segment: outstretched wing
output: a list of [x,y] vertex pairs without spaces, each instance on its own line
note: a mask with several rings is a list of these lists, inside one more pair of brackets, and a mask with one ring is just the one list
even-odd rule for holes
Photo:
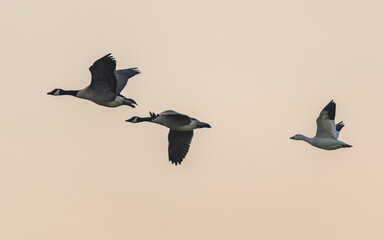
[[136,68],[129,68],[131,69],[126,69],[116,70],[115,73],[117,80],[117,84],[116,93],[119,94],[123,90],[127,83],[128,79],[140,73],[140,71]]
[[94,63],[89,69],[91,73],[92,77],[90,86],[96,90],[111,91],[115,93],[116,93],[117,81],[115,74],[116,64],[116,63],[115,59],[111,56],[111,52],[105,56],[94,62]]
[[177,165],[177,164],[181,164],[181,163],[185,157],[189,150],[193,135],[193,131],[174,131],[170,130],[168,137],[169,144],[168,151],[169,157],[169,161]]
[[333,100],[329,103],[328,103],[320,113],[319,116],[316,121],[317,123],[317,128],[316,137],[321,138],[328,138],[337,139],[336,134],[336,129],[334,120],[335,118],[336,105],[333,101]]

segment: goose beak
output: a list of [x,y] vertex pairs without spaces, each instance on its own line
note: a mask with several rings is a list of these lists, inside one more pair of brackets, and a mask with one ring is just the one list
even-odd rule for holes
[[293,137],[290,137],[290,139],[294,139],[294,135]]
[[206,123],[201,123],[203,124],[199,127],[202,128],[211,128],[211,126],[210,125]]
[[54,95],[55,90],[52,91],[47,93],[47,95]]

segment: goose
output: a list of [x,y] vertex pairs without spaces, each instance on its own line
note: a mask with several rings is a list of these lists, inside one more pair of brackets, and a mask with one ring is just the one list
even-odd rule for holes
[[150,122],[159,124],[164,126],[170,129],[168,136],[168,140],[169,144],[168,149],[168,153],[169,161],[176,165],[181,163],[185,157],[188,152],[191,142],[193,135],[193,130],[197,128],[210,128],[212,127],[208,124],[200,121],[196,119],[183,114],[181,114],[172,110],[168,110],[157,114],[150,112],[150,117],[139,117],[135,116],[125,121],[128,122],[134,123],[145,122]]
[[290,138],[294,140],[301,140],[305,141],[315,147],[326,150],[333,150],[341,148],[348,148],[352,147],[352,146],[344,142],[338,140],[339,134],[344,125],[343,121],[339,122],[336,126],[334,121],[335,117],[336,105],[332,99],[324,108],[320,113],[316,121],[317,123],[317,131],[315,136],[311,138],[305,136],[301,134],[298,134]]
[[97,104],[107,107],[117,107],[123,105],[127,105],[133,108],[138,104],[132,99],[127,98],[120,94],[120,93],[127,84],[128,79],[140,73],[140,71],[136,68],[116,70],[116,61],[110,53],[105,56],[97,60],[89,69],[92,76],[91,82],[89,86],[80,90],[65,90],[57,88],[46,94],[55,96],[70,95],[75,97],[89,100]]

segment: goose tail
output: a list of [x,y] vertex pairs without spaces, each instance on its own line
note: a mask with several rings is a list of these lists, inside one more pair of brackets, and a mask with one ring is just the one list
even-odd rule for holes
[[350,148],[354,146],[344,143],[342,144],[342,148]]
[[135,100],[128,98],[123,97],[125,96],[119,95],[121,96],[123,101],[123,105],[127,105],[133,108],[134,108],[137,106],[137,102],[136,104]]

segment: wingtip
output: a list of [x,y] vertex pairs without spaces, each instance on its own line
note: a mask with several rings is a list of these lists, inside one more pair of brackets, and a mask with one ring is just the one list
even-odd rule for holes
[[108,54],[103,57],[106,58],[110,58],[110,59],[115,61],[115,59],[112,55],[112,53],[108,53]]
[[136,67],[128,69],[131,70],[135,72],[136,74],[140,74],[142,72]]
[[175,165],[175,166],[180,165],[181,165],[182,161],[178,161],[170,159],[168,160],[172,162],[171,163]]
[[332,99],[323,109],[322,111],[324,111],[328,112],[328,117],[330,120],[334,120],[335,119],[336,111],[336,105],[333,101]]
[[150,116],[152,120],[156,118],[158,115],[153,112],[149,112]]

